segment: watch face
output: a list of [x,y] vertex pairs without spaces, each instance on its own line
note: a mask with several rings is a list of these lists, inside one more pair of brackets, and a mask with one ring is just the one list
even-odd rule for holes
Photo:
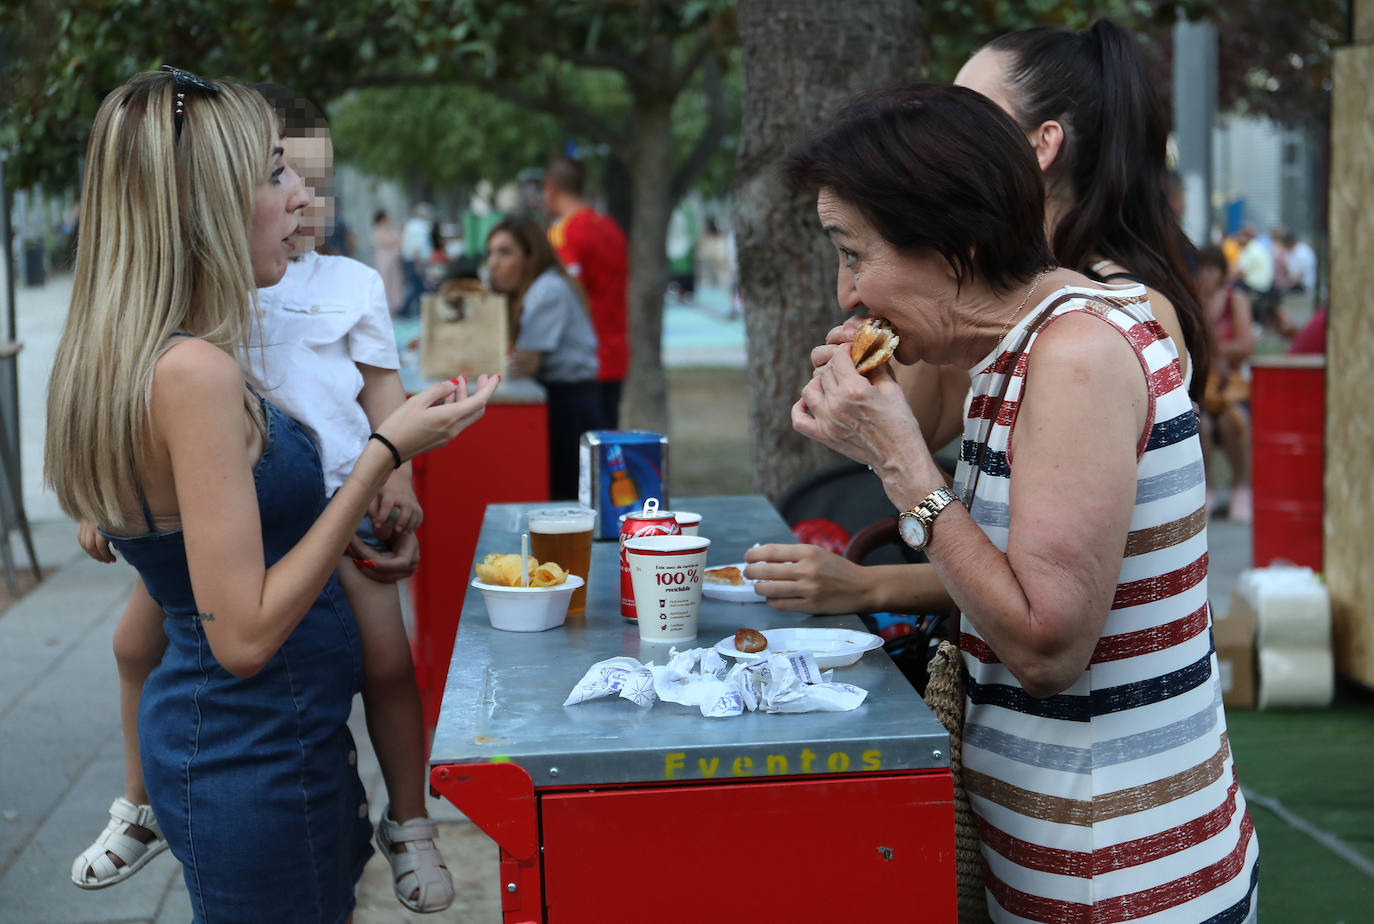
[[917,517],[910,515],[904,515],[899,518],[899,532],[904,542],[914,549],[920,549],[927,543],[927,529]]

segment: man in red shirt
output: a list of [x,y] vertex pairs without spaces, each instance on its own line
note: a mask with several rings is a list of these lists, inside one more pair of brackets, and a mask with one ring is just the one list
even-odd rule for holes
[[598,339],[599,380],[606,424],[613,429],[618,428],[620,396],[628,365],[627,308],[627,248],[625,236],[614,220],[588,206],[582,197],[584,173],[581,164],[567,157],[557,156],[551,160],[544,175],[543,194],[545,205],[554,221],[549,231],[549,239],[569,275],[577,279],[586,292],[592,324]]

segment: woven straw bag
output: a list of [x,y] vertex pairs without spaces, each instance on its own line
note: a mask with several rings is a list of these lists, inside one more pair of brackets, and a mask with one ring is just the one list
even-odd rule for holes
[[951,767],[954,787],[955,849],[959,921],[963,924],[988,920],[981,855],[976,824],[962,780],[962,733],[964,717],[965,693],[962,662],[958,647],[950,640],[941,642],[929,665],[929,679],[924,698],[927,704],[949,734]]

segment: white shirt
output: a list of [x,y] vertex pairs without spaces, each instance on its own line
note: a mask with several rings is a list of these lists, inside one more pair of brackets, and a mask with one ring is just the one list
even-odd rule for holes
[[1254,238],[1244,247],[1237,259],[1237,264],[1243,283],[1253,291],[1259,293],[1267,293],[1273,284],[1274,266],[1272,254],[1266,249],[1259,238]]
[[258,329],[250,330],[244,364],[251,382],[265,398],[305,426],[320,452],[327,497],[333,494],[348,475],[365,446],[372,428],[358,399],[364,381],[357,363],[388,369],[398,369],[399,359],[381,276],[375,270],[351,258],[310,253],[290,263],[282,280],[274,286],[258,290]]
[[402,254],[405,259],[422,263],[426,261],[433,248],[431,237],[432,222],[417,216],[408,219],[403,227],[402,236]]
[[1306,291],[1311,292],[1315,290],[1317,269],[1315,253],[1309,245],[1302,241],[1298,241],[1290,248],[1287,264],[1290,282],[1302,285]]

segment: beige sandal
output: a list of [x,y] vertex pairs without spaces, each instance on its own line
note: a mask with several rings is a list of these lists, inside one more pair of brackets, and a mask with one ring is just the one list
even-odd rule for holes
[[[109,810],[110,821],[98,837],[73,863],[71,878],[75,885],[84,889],[100,889],[116,884],[131,876],[168,846],[150,806],[134,804],[123,797],[115,798]],[[142,827],[152,832],[155,838],[147,843],[127,833],[130,826]],[[112,857],[118,858],[118,865]]]
[[389,817],[389,806],[376,828],[376,843],[390,863],[394,878],[394,889],[397,899],[410,910],[420,913],[434,913],[448,908],[454,897],[452,878],[435,843],[437,836],[437,825],[431,818],[414,818],[400,824]]

